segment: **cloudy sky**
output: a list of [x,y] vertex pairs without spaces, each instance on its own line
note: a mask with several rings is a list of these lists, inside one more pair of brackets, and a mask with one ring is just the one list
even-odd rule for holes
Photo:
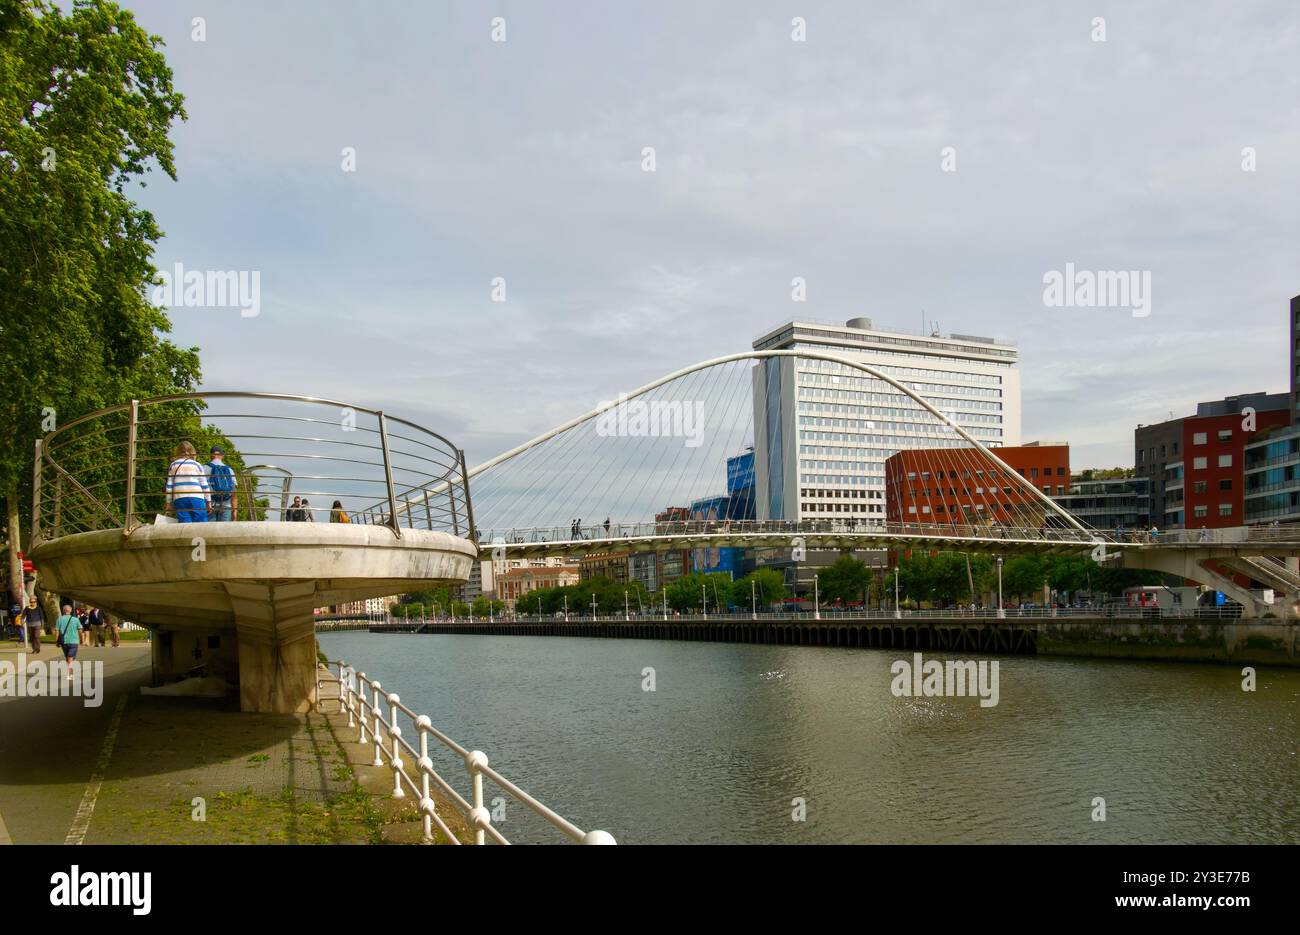
[[[880,327],[991,335],[1020,344],[1025,436],[1070,440],[1075,468],[1131,463],[1133,426],[1187,413],[1197,400],[1287,387],[1287,300],[1300,291],[1300,10],[1292,0],[1211,4],[1087,2],[1032,3],[670,2],[240,2],[129,1],[144,27],[164,38],[190,118],[176,130],[179,182],[155,174],[141,196],[165,230],[158,266],[261,271],[261,315],[247,319],[232,309],[174,309],[175,340],[202,347],[206,388],[295,392],[386,408],[451,436],[474,464],[615,394],[698,360],[746,349],[757,335],[792,317],[835,322],[866,314]],[[1042,276],[1070,262],[1082,270],[1150,270],[1153,302],[1145,319],[1122,308],[1046,308]],[[790,301],[794,276],[806,278],[807,302]],[[505,278],[506,302],[492,302],[493,278]],[[642,171],[644,147],[655,148],[656,172]],[[493,17],[504,17],[506,42],[493,42]],[[792,41],[793,18],[806,21],[806,41]],[[955,149],[956,171],[943,171],[944,147]],[[1242,171],[1244,148],[1254,148],[1256,170]],[[355,171],[343,171],[346,147],[355,151]]]

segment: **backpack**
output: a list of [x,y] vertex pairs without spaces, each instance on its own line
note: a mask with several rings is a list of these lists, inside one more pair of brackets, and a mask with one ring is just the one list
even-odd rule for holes
[[224,463],[212,463],[209,465],[210,471],[210,484],[211,490],[218,493],[227,494],[233,492],[235,486],[233,469]]

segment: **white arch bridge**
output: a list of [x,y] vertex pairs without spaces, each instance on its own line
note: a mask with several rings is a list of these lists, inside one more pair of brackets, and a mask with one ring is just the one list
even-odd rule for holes
[[[989,402],[974,388],[941,394],[937,388],[836,353],[801,349],[744,352],[703,361],[626,392],[470,470],[481,560],[704,548],[905,549],[915,547],[955,551],[1087,553],[1096,560],[1179,575],[1218,589],[1243,605],[1243,615],[1294,616],[1300,595],[1300,529],[1251,527],[1157,533],[1093,529],[1075,517],[999,457],[980,437],[991,438]],[[922,523],[888,513],[882,472],[868,469],[899,449],[899,436],[928,453],[937,477],[899,479],[926,508],[960,500],[960,513]],[[809,488],[844,494],[843,513],[799,518],[798,498]],[[750,449],[762,468],[750,484],[735,484],[734,456]],[[398,509],[409,516],[423,507],[419,496]],[[801,438],[780,437],[798,418]],[[777,467],[789,476],[781,489],[771,479]],[[889,419],[882,423],[865,418],[867,407]]]

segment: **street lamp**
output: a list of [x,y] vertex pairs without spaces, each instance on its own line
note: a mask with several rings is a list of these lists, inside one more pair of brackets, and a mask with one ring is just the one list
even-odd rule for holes
[[815,607],[814,614],[814,619],[820,620],[819,599],[819,576],[815,572],[814,577]]
[[702,583],[701,587],[702,597],[702,618],[707,620],[707,591],[706,586]]
[[756,599],[756,581],[751,578],[752,615],[752,619],[757,620]]
[[566,623],[569,622],[569,617],[567,605],[567,593],[563,595],[564,605],[563,610],[564,616],[564,620]]
[[894,571],[895,582],[894,607],[894,618],[901,618],[901,610],[899,600],[899,566],[896,564]]
[[630,616],[629,603],[628,592],[625,588],[625,622],[630,621]]
[[668,621],[668,612],[666,596],[666,582],[661,582],[661,588],[663,612],[663,620]]
[[1005,619],[1005,611],[1003,605],[1002,574],[1003,559],[1002,555],[997,555],[996,560],[998,579],[998,608],[997,615],[999,619]]

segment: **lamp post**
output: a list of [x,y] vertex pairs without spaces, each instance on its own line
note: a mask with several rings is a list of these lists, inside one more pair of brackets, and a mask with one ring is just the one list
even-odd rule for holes
[[752,619],[757,620],[756,599],[756,581],[751,578],[752,615]]
[[706,587],[703,583],[701,586],[702,598],[702,618],[707,620],[707,591]]
[[625,588],[625,622],[630,621],[630,616],[629,603],[628,592]]
[[819,597],[819,576],[815,572],[814,577],[814,592],[815,596],[814,615],[814,619],[820,620]]
[[998,606],[997,615],[999,619],[1005,619],[1005,611],[1003,605],[1002,574],[1003,557],[999,554],[996,558],[998,581]]
[[899,602],[899,566],[896,564],[894,571],[895,582],[894,593],[894,618],[901,618],[901,608]]
[[663,584],[661,591],[662,596],[663,618],[664,622],[668,620],[668,612],[666,596],[666,584]]
[[592,598],[592,616],[594,622],[597,614],[597,599],[595,594],[593,591]]
[[564,605],[563,610],[564,616],[564,620],[566,623],[569,622],[569,618],[567,604],[567,593],[563,595]]

